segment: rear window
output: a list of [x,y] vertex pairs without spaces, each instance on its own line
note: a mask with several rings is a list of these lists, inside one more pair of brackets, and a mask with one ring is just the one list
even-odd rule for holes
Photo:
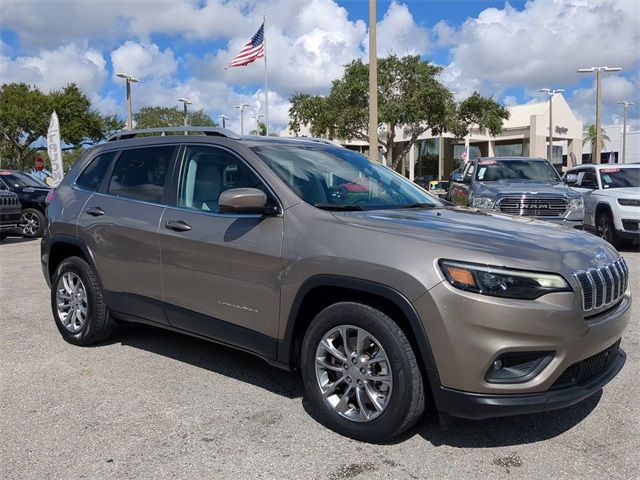
[[97,189],[105,175],[116,153],[115,151],[101,154],[92,159],[91,161],[80,175],[76,181],[76,185],[91,190],[97,190]]
[[116,162],[112,176],[109,184],[108,193],[140,200],[157,203],[161,202],[165,183],[170,162],[175,150],[176,146],[162,146],[127,150],[123,152]]

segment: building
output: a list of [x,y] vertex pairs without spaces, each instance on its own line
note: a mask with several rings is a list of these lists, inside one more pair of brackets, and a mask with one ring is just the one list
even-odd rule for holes
[[[520,156],[547,157],[547,152],[549,125],[549,101],[544,102],[509,106],[510,118],[504,122],[502,134],[494,137],[475,129],[469,134],[469,158],[481,156]],[[465,151],[465,139],[457,139],[451,134],[445,134],[440,137],[432,135],[429,130],[420,135],[415,145],[404,158],[402,168],[403,173],[412,180],[417,177],[428,176],[435,178],[448,178],[451,172],[459,166]],[[581,159],[583,122],[576,118],[563,95],[559,93],[553,97],[553,146],[552,163],[561,171],[563,164],[563,155],[574,154],[579,164]],[[352,140],[354,141],[339,141],[346,147],[368,155],[369,146],[367,142]],[[408,141],[401,128],[396,129],[395,143],[400,143]],[[285,129],[280,136],[292,136],[291,132]],[[300,132],[304,135],[309,132]]]
[[[622,161],[622,147],[623,127],[622,123],[617,125],[603,126],[604,133],[609,139],[605,144],[601,154],[601,158],[602,162],[608,162],[613,157],[618,163]],[[636,163],[640,162],[640,130],[631,130],[627,124],[626,149],[626,159],[627,163]],[[591,151],[590,144],[588,143],[583,146],[582,154],[583,162],[589,162]]]

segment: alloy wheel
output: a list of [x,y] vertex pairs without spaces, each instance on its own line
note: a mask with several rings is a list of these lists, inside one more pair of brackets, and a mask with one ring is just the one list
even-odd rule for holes
[[601,215],[598,220],[598,233],[600,237],[608,241],[612,240],[611,239],[611,235],[610,224],[608,217]]
[[78,275],[72,272],[66,272],[60,278],[57,283],[56,290],[56,296],[57,312],[61,322],[66,329],[72,333],[76,333],[81,330],[85,323],[87,318],[88,297],[86,289],[82,281]]
[[20,229],[22,234],[26,236],[35,236],[39,230],[40,226],[40,221],[37,215],[33,212],[26,211],[22,213],[20,224]]
[[371,334],[362,328],[350,325],[342,325],[334,328],[324,335],[316,349],[315,362],[316,379],[324,401],[335,411],[343,417],[356,422],[365,422],[373,420],[383,413],[391,398],[393,382],[389,359],[379,341]]

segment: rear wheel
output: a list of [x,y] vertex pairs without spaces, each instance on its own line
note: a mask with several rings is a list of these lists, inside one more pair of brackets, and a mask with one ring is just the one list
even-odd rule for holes
[[302,372],[305,386],[312,408],[324,424],[338,433],[359,440],[369,442],[387,441],[406,430],[417,421],[424,412],[425,398],[422,377],[415,355],[407,338],[397,324],[384,313],[367,305],[350,302],[341,302],[326,308],[314,319],[305,336],[302,348]]
[[621,247],[621,240],[616,233],[613,220],[611,213],[607,211],[602,211],[598,216],[596,222],[596,228],[598,236],[599,236],[617,248]]
[[38,209],[28,208],[22,211],[22,214],[19,228],[22,235],[29,238],[34,238],[42,236],[44,228],[45,217]]
[[112,334],[114,323],[109,314],[102,294],[102,290],[95,274],[89,265],[84,259],[77,257],[69,257],[58,266],[52,280],[51,297],[52,309],[57,328],[65,340],[73,344],[85,346],[106,340]]

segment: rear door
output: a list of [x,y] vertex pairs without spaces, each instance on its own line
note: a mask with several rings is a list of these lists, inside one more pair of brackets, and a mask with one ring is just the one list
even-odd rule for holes
[[165,183],[177,150],[177,145],[162,145],[125,149],[118,154],[100,188],[87,201],[79,218],[78,233],[92,253],[111,310],[162,323],[167,323],[163,307],[160,252],[158,229],[166,198]]
[[275,340],[278,331],[279,301],[281,278],[281,252],[283,233],[283,219],[281,215],[232,214],[219,212],[218,201],[221,192],[233,188],[249,187],[263,189],[272,203],[278,202],[271,191],[243,159],[232,151],[221,146],[203,145],[185,146],[177,176],[174,202],[165,209],[159,232],[162,255],[162,272],[166,313],[171,325],[231,344],[251,349],[268,357],[275,357]]

